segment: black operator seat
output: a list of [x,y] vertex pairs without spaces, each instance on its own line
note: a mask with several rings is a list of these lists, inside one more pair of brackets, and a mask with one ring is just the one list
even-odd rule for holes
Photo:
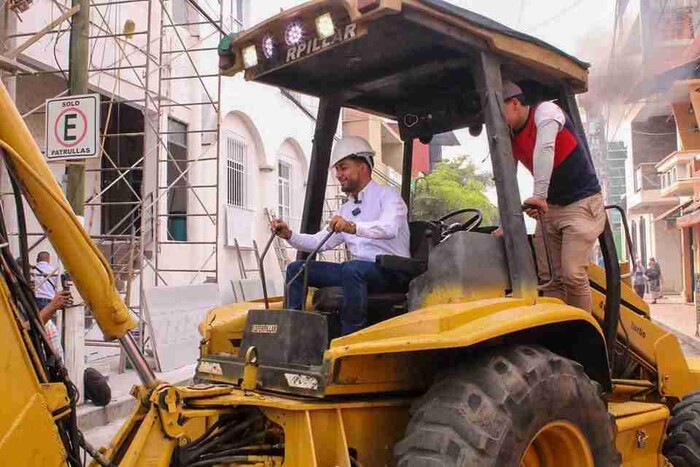
[[[426,271],[428,262],[428,258],[431,248],[439,242],[439,229],[434,223],[426,221],[413,221],[409,223],[410,241],[410,258],[388,255],[381,255],[377,257],[376,262],[380,267],[395,271],[403,272],[414,278]],[[400,290],[395,292],[375,293],[368,293],[368,324],[374,324],[402,313],[406,311],[406,296],[407,290]],[[314,310],[327,314],[336,313],[340,308],[343,298],[342,287],[328,287],[317,290],[313,296],[313,304]]]

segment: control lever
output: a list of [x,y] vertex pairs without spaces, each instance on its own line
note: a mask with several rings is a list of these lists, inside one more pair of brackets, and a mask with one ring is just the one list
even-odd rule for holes
[[258,265],[260,273],[260,277],[262,282],[262,288],[264,300],[265,309],[269,309],[269,299],[266,280],[264,265],[264,260],[277,233],[276,231],[273,231],[270,236],[264,248],[262,254],[258,258]]
[[305,311],[306,301],[308,293],[308,264],[312,261],[323,246],[335,233],[331,231],[325,236],[317,246],[309,255],[297,273],[286,283],[285,288],[284,308],[287,308],[288,303],[289,289],[290,285],[304,272],[302,311]]
[[552,264],[550,247],[546,230],[544,223],[545,218],[545,214],[543,210],[539,207],[531,204],[522,204],[522,210],[535,209],[538,213],[538,221],[540,221],[540,225],[542,234],[543,241],[550,278],[548,282],[544,284],[538,286],[538,290],[542,290],[546,288],[551,285],[554,281],[553,270]]
[[626,248],[631,260],[630,272],[621,275],[621,279],[626,279],[632,277],[634,269],[636,266],[636,259],[635,252],[630,233],[629,226],[626,214],[624,210],[620,206],[616,205],[606,205],[604,210],[615,210],[621,215],[622,225],[624,228],[626,244]]

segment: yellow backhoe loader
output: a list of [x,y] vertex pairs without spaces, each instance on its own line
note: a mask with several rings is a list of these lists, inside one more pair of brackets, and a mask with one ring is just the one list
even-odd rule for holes
[[382,266],[415,273],[407,294],[369,297],[370,327],[335,340],[330,326],[338,304],[337,290],[319,289],[310,296],[306,311],[285,310],[282,296],[213,309],[201,326],[201,353],[193,386],[175,387],[156,379],[128,333],[136,325],[114,289],[111,271],[69,208],[32,137],[3,87],[0,91],[0,144],[10,176],[35,212],[106,337],[121,341],[143,383],[132,390],[138,405],[109,445],[96,452],[82,439],[75,422],[75,390],[49,346],[39,323],[26,276],[10,254],[6,231],[0,223],[0,360],[4,372],[0,411],[0,465],[81,466],[81,450],[89,450],[97,466],[141,466],[434,467],[700,466],[700,394],[700,364],[684,357],[676,338],[651,322],[648,306],[625,284],[609,224],[599,240],[606,267],[589,266],[595,312],[591,314],[539,294],[535,266],[523,218],[508,131],[502,115],[501,80],[514,80],[539,100],[557,100],[584,135],[574,94],[587,91],[587,65],[547,44],[441,0],[314,0],[282,13],[238,35],[224,38],[219,48],[220,72],[320,98],[301,231],[310,233],[319,230],[332,141],[342,107],[362,110],[396,122],[404,144],[402,196],[409,205],[413,140],[428,141],[436,134],[465,127],[476,136],[486,127],[504,237],[493,237],[472,208],[470,220],[449,224],[446,219],[411,223],[412,258],[381,257]]

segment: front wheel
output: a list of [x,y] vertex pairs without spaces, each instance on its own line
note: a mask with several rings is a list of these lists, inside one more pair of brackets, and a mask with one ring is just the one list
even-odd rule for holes
[[496,349],[470,363],[451,372],[431,387],[427,393],[414,404],[411,410],[412,417],[403,440],[396,444],[394,451],[400,467],[614,467],[620,465],[620,457],[615,447],[614,425],[598,392],[579,364],[536,346],[513,346]]
[[688,395],[680,402],[673,409],[667,431],[667,436],[663,446],[663,453],[674,467],[700,467],[700,391]]

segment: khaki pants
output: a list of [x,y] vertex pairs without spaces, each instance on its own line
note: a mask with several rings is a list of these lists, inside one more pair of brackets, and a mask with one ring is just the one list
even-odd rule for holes
[[544,223],[547,234],[552,264],[553,282],[544,291],[545,296],[560,298],[570,305],[578,307],[590,312],[592,308],[589,281],[587,271],[591,252],[596,240],[604,229],[606,216],[601,194],[596,194],[566,206],[550,205],[543,221],[538,222],[534,240],[539,276],[540,280],[548,282],[550,278],[541,230]]

